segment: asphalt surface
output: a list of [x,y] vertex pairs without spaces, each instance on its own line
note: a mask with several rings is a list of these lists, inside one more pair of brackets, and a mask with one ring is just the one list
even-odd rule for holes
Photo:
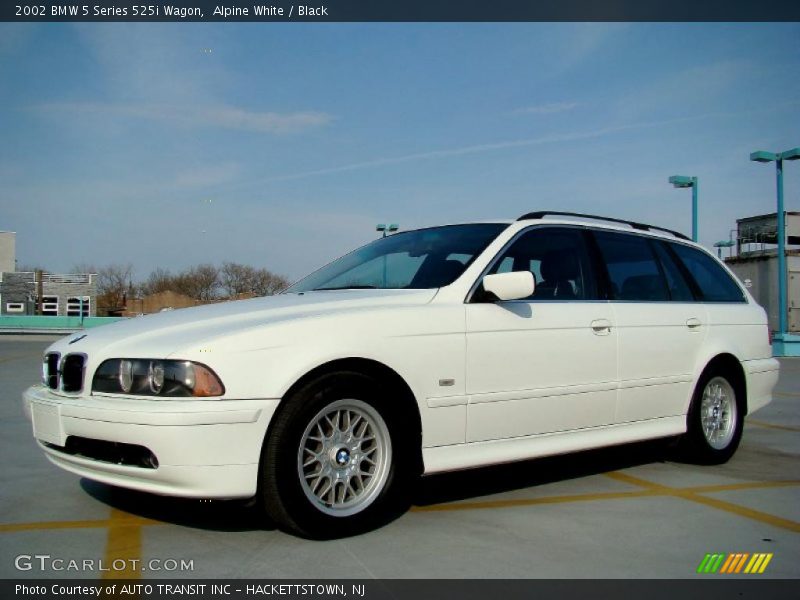
[[[647,443],[422,479],[411,510],[380,530],[352,538],[325,542],[303,540],[275,530],[251,508],[236,502],[203,502],[159,497],[117,489],[78,478],[51,465],[37,448],[21,408],[21,392],[40,377],[40,355],[48,343],[42,337],[0,336],[0,578],[151,578],[155,577],[242,578],[639,578],[800,577],[800,359],[783,359],[781,377],[773,403],[748,418],[740,450],[727,465],[706,467],[674,462],[664,443]],[[772,553],[763,574],[696,574],[697,568],[707,553]]]

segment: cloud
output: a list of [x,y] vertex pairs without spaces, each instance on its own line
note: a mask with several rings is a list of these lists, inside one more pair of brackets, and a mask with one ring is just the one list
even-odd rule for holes
[[680,123],[707,118],[715,115],[700,115],[660,121],[635,123],[579,132],[574,132],[521,139],[470,145],[452,148],[377,159],[344,165],[313,170],[292,174],[280,175],[258,181],[242,182],[243,185],[300,179],[308,177],[351,171],[423,160],[436,159],[517,148],[597,138],[607,135],[632,130],[636,130]]
[[222,184],[235,179],[241,171],[241,166],[233,162],[220,165],[209,165],[193,168],[176,173],[170,187],[178,189],[189,189],[202,188]]
[[[296,180],[311,177],[400,164],[417,161],[430,160],[518,148],[593,139],[628,131],[634,131],[676,125],[715,118],[740,118],[763,113],[764,110],[755,110],[705,113],[654,121],[646,121],[619,125],[584,131],[580,131],[529,138],[463,146],[371,160],[289,174],[281,175],[255,180],[237,182],[224,187],[236,188],[282,181]],[[787,102],[773,106],[769,110],[781,110],[797,107],[799,102]]]
[[683,112],[699,112],[718,106],[731,106],[736,99],[731,93],[733,89],[742,89],[742,82],[750,81],[759,71],[755,63],[749,59],[720,61],[715,63],[690,66],[679,71],[655,77],[649,81],[635,83],[620,99],[616,107],[618,114],[633,117],[659,113],[672,112],[677,109]]
[[37,109],[43,112],[57,112],[78,113],[84,115],[108,115],[117,117],[170,122],[174,124],[191,127],[212,127],[260,133],[281,134],[294,133],[326,125],[333,119],[326,113],[310,111],[282,113],[253,111],[226,105],[219,105],[206,107],[163,104],[120,104],[81,102],[63,102],[38,105]]
[[596,56],[601,49],[618,39],[631,25],[627,23],[571,23],[563,25],[559,30],[558,49],[553,58],[562,69],[566,70],[582,64],[588,60]]
[[559,102],[557,103],[552,103],[536,105],[520,108],[512,111],[512,114],[551,114],[568,111],[573,109],[580,104],[576,102]]

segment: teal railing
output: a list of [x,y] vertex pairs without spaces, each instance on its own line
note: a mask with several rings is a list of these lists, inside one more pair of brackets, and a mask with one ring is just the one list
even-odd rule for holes
[[71,317],[59,316],[1,315],[0,320],[0,331],[18,330],[23,331],[40,331],[45,332],[49,330],[77,330],[95,327],[121,320],[124,317],[86,317],[82,318],[78,316]]

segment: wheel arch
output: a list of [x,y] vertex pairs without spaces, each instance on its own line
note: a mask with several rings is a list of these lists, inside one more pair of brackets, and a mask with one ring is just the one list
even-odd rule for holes
[[739,359],[731,353],[723,352],[714,356],[708,361],[696,380],[692,398],[694,398],[700,385],[707,374],[711,372],[721,372],[727,375],[731,378],[731,382],[737,395],[741,399],[743,410],[743,415],[748,415],[747,381],[745,371]]
[[[283,395],[277,408],[276,413],[294,396],[297,391],[312,381],[326,375],[342,372],[350,372],[362,374],[394,386],[399,392],[398,396],[400,400],[399,407],[404,417],[408,419],[415,437],[412,446],[415,450],[413,458],[415,470],[420,474],[423,468],[422,449],[422,419],[415,395],[406,380],[392,368],[377,360],[360,357],[349,357],[330,360],[309,370],[293,382]],[[271,434],[275,420],[273,416],[265,435],[266,441]]]

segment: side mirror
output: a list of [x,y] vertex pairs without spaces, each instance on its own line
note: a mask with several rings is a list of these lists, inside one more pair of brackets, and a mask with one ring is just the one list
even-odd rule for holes
[[530,297],[534,293],[535,285],[535,276],[529,271],[518,271],[487,275],[482,280],[484,290],[495,295],[500,301],[522,299]]

